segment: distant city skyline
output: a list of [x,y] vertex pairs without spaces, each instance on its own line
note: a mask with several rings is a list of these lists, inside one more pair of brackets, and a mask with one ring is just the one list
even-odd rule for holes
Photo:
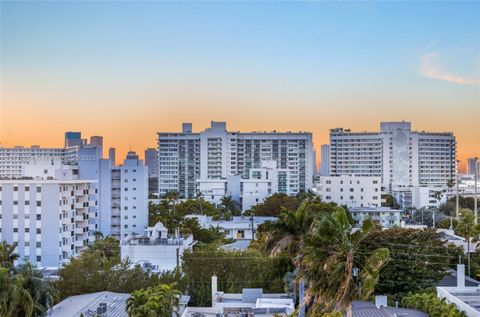
[[459,159],[465,169],[466,159],[480,153],[480,2],[344,2],[178,2],[27,2],[1,1],[0,44],[0,145],[5,146],[23,145],[62,146],[64,131],[81,131],[84,136],[100,135],[104,137],[104,156],[109,147],[117,148],[117,160],[124,157],[130,148],[143,157],[144,149],[156,146],[156,133],[160,131],[179,131],[182,122],[192,122],[195,132],[209,127],[210,121],[226,121],[230,130],[249,131],[259,130],[312,131],[318,157],[321,144],[328,143],[329,129],[339,127],[360,131],[376,131],[380,121],[411,121],[414,130],[453,132],[457,139]]

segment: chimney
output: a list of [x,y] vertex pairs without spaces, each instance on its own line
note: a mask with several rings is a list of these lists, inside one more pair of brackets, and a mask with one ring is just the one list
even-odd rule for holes
[[465,265],[463,264],[457,264],[457,288],[464,288],[465,286]]
[[211,287],[212,303],[212,307],[214,307],[216,299],[217,291],[218,293],[217,282],[217,276],[215,275],[213,275],[211,279]]

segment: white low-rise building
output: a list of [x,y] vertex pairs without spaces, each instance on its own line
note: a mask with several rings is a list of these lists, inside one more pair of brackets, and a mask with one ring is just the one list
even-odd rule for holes
[[295,304],[292,298],[284,293],[264,294],[262,288],[244,288],[241,293],[227,293],[218,290],[217,276],[212,276],[211,285],[211,289],[212,307],[187,307],[184,311],[181,317],[212,316],[260,316],[264,317],[283,316],[287,316],[295,311]]
[[78,180],[78,169],[70,166],[64,166],[53,163],[49,165],[44,162],[39,166],[32,167],[32,174],[28,174],[28,168],[23,170],[23,179],[0,180],[0,240],[16,246],[15,252],[20,256],[15,264],[19,264],[27,261],[39,267],[60,267],[72,257],[78,255],[84,246],[95,239],[95,233],[98,229],[96,223],[97,214],[95,209],[96,201],[96,194],[92,190],[95,180]]
[[457,281],[456,286],[450,287],[442,286],[437,288],[437,298],[445,299],[447,303],[451,303],[455,305],[460,311],[464,311],[468,317],[480,317],[480,294],[478,286],[465,286],[465,266],[462,264],[458,264],[457,267],[457,275],[456,273]]
[[223,196],[231,196],[234,200],[238,202],[243,212],[260,203],[273,194],[280,193],[293,194],[288,189],[293,186],[291,183],[294,178],[289,175],[295,172],[285,168],[278,168],[278,161],[270,160],[262,160],[258,168],[250,168],[248,177],[243,178],[238,175],[226,178],[210,179],[198,179],[196,182],[198,192],[202,193],[205,200],[217,205],[221,203]]
[[211,216],[201,215],[195,215],[186,215],[185,218],[195,218],[199,223],[201,227],[205,229],[212,228],[219,228],[221,231],[226,233],[226,238],[238,240],[252,240],[252,227],[254,235],[257,230],[258,226],[268,221],[274,222],[279,219],[275,217],[257,216],[251,217],[236,216],[229,220],[213,220]]
[[160,272],[173,270],[181,265],[181,258],[185,250],[190,250],[196,242],[191,235],[184,237],[177,235],[173,237],[169,236],[166,228],[160,221],[153,227],[148,227],[143,236],[137,235],[131,235],[121,240],[121,255],[122,259],[129,259],[134,266],[138,264],[146,269],[150,269],[156,272]]
[[321,176],[315,185],[314,190],[320,197],[321,200],[325,202],[332,202],[349,207],[380,207],[382,204],[382,195],[381,178],[372,176],[340,175],[342,176]]
[[446,201],[447,196],[447,192],[446,188],[442,187],[414,186],[414,187],[404,188],[393,190],[392,194],[401,209],[405,210],[410,208],[414,208],[418,209],[423,208],[431,208],[438,207]]
[[367,217],[381,225],[384,228],[390,228],[396,226],[400,226],[401,216],[401,210],[397,209],[393,209],[386,207],[374,207],[376,208],[368,207],[355,207],[349,209],[349,213],[350,212],[355,222],[356,226],[360,227],[363,223],[363,222]]

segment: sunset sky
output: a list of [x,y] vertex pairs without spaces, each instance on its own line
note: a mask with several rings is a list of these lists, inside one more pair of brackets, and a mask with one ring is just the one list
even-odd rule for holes
[[205,129],[211,120],[226,121],[230,130],[300,130],[313,132],[317,152],[322,143],[327,143],[329,128],[342,127],[357,130],[377,130],[381,121],[411,121],[415,130],[454,131],[458,142],[460,159],[480,154],[480,2],[344,2],[132,2],[122,1],[50,2],[1,1],[1,69],[0,142],[2,146],[25,145],[62,146],[64,131],[82,131],[84,136],[103,135],[106,147],[117,147],[117,159],[122,158],[130,147],[142,155],[145,148],[155,146],[156,131],[179,131],[182,122],[192,122],[196,131]]

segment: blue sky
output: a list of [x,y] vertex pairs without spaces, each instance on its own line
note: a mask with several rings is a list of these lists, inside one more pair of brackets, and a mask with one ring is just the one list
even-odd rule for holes
[[[480,78],[480,2],[213,2],[41,1],[36,2],[2,1],[1,8],[2,143],[27,142],[14,124],[20,119],[33,125],[38,118],[57,120],[68,117],[68,122],[55,124],[38,137],[38,143],[48,143],[64,129],[70,127],[107,135],[112,131],[120,134],[118,124],[133,129],[141,123],[149,136],[163,128],[173,129],[184,120],[199,122],[202,127],[210,120],[226,120],[239,129],[260,129],[264,126],[287,130],[312,130],[317,136],[317,143],[325,141],[330,127],[346,125],[363,130],[376,128],[379,120],[410,120],[421,129],[454,130],[469,154],[479,147],[474,126],[479,124]],[[136,142],[140,147],[154,144],[154,137],[142,143],[140,135],[128,143]],[[78,112],[79,107],[97,115],[93,118]],[[119,142],[128,136],[116,136],[111,132],[112,141]]]

